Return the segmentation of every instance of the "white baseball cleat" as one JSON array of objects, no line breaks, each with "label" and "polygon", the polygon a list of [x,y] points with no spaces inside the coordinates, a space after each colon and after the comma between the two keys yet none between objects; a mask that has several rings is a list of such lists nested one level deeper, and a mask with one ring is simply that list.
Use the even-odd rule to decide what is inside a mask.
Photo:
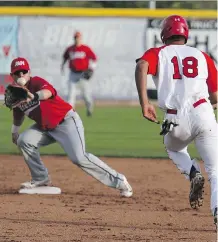
[{"label": "white baseball cleat", "polygon": [[27,182],[22,183],[20,186],[20,188],[29,188],[27,189],[32,188],[43,186],[50,186],[51,184],[51,180],[48,178],[45,179],[40,181],[34,181],[34,180]]},{"label": "white baseball cleat", "polygon": [[125,176],[123,177],[123,181],[121,185],[120,192],[121,197],[131,197],[133,194],[133,190],[129,183],[128,182]]}]

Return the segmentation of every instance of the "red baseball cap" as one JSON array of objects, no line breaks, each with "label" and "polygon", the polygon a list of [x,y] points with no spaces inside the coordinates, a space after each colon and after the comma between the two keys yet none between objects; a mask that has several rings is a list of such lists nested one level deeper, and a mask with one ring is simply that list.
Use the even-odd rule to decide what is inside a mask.
[{"label": "red baseball cap", "polygon": [[74,38],[77,37],[81,37],[82,36],[81,32],[77,31],[74,33]]},{"label": "red baseball cap", "polygon": [[19,57],[17,58],[15,58],[11,63],[11,72],[12,74],[16,72],[16,71],[23,70],[27,70],[29,71],[30,69],[29,64],[25,58]]}]

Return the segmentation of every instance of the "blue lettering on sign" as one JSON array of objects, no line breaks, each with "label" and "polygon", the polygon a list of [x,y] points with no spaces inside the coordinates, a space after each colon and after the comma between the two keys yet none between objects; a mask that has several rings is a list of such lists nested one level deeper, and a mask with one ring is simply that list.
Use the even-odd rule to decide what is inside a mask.
[{"label": "blue lettering on sign", "polygon": [[0,26],[0,34],[10,34],[13,29],[13,26]]}]

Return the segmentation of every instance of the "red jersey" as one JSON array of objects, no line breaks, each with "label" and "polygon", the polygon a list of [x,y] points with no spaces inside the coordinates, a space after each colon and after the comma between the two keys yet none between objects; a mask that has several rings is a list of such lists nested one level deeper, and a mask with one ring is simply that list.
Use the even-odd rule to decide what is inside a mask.
[{"label": "red jersey", "polygon": [[39,128],[43,130],[49,130],[53,129],[63,120],[65,116],[72,108],[72,106],[66,102],[59,96],[58,96],[56,91],[53,86],[43,79],[37,76],[31,78],[27,85],[28,90],[33,94],[40,90],[46,89],[52,92],[52,96],[50,99],[37,101],[32,101],[28,103],[21,104],[13,110],[13,116],[15,120],[21,120],[25,114],[31,119],[35,121]]},{"label": "red jersey", "polygon": [[68,47],[64,53],[63,57],[65,60],[69,60],[69,68],[74,71],[84,71],[88,69],[89,65],[89,61],[90,59],[94,61],[98,60],[97,59],[96,55],[94,53],[88,46],[84,45],[77,46],[73,45],[69,47]]}]

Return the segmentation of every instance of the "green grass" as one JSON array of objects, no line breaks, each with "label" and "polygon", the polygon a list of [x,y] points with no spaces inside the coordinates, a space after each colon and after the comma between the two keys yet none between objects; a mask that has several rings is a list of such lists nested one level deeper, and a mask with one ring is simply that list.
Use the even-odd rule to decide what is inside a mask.
[{"label": "green grass", "polygon": [[[96,107],[94,114],[92,118],[87,118],[85,114],[85,108],[83,107],[78,108],[77,111],[80,115],[84,123],[87,151],[102,156],[136,157],[167,157],[163,144],[163,137],[159,135],[160,129],[160,125],[149,122],[142,118],[140,107],[134,107]],[[4,108],[0,108],[0,117],[1,121],[0,132],[1,137],[0,142],[0,154],[19,154],[17,147],[11,142],[11,134],[12,112],[3,107]],[[57,144],[56,144],[41,148],[41,154],[63,155],[65,151]],[[27,117],[22,127],[22,131],[33,123]],[[190,149],[191,156],[197,156],[196,151],[191,144]],[[159,121],[162,117],[162,112],[158,111]]]}]

